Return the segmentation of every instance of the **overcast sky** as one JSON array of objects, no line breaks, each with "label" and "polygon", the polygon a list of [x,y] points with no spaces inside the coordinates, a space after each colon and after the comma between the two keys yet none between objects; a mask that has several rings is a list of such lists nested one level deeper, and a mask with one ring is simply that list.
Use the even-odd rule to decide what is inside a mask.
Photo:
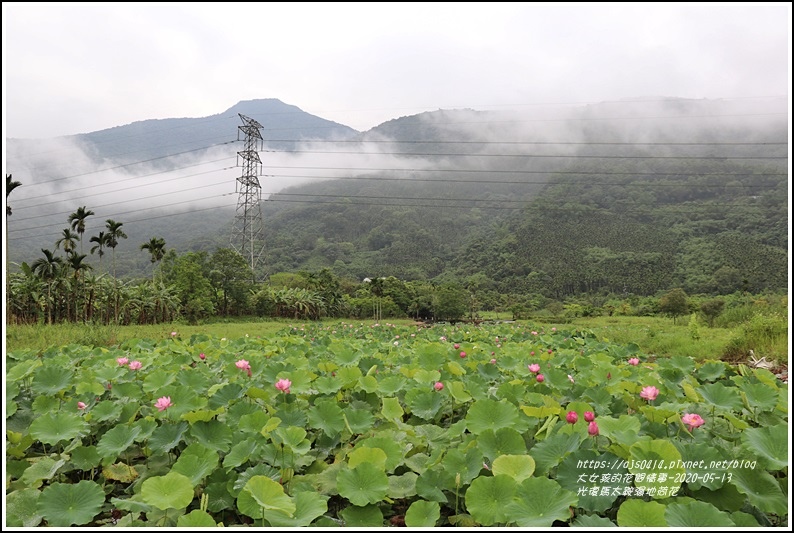
[{"label": "overcast sky", "polygon": [[391,119],[440,108],[506,109],[545,104],[573,104],[634,97],[743,98],[787,95],[791,99],[791,4],[685,4],[391,3],[3,3],[3,125],[5,138],[43,138],[90,132],[151,118],[200,117],[221,113],[242,99],[275,98],[321,117],[364,131]]}]

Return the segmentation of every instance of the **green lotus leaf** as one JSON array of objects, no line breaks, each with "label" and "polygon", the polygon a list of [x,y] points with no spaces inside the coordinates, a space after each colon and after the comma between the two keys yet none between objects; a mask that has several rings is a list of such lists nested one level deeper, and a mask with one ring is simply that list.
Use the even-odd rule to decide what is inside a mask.
[{"label": "green lotus leaf", "polygon": [[74,484],[54,483],[43,490],[37,502],[37,511],[45,518],[49,527],[68,527],[74,525],[83,525],[92,521],[97,514],[99,514],[105,501],[105,494],[101,486],[92,481],[84,480]]},{"label": "green lotus leaf", "polygon": [[69,369],[64,367],[52,365],[47,365],[36,371],[32,382],[31,387],[37,394],[48,396],[54,396],[60,392],[70,388],[72,386],[73,372]]},{"label": "green lotus leaf", "polygon": [[117,401],[109,401],[105,400],[97,403],[90,411],[92,417],[92,421],[97,421],[101,422],[108,421],[117,421],[122,411],[123,405]]},{"label": "green lotus leaf", "polygon": [[150,394],[153,393],[158,393],[157,396],[160,396],[159,391],[174,382],[175,378],[174,374],[170,372],[152,372],[147,374],[143,381],[143,391]]},{"label": "green lotus leaf", "polygon": [[[741,510],[747,499],[745,495],[739,492],[736,486],[727,482],[723,486],[716,490],[711,490],[704,488],[691,492],[691,496],[697,500],[710,503],[720,510],[731,513]],[[711,470],[715,475],[717,471]]]},{"label": "green lotus leaf", "polygon": [[[639,441],[630,447],[630,458],[629,471],[635,476],[633,484],[637,487],[644,487],[651,490],[651,496],[655,499],[663,499],[675,494],[681,486],[681,480],[686,472],[681,463],[682,458],[678,449],[668,440],[651,440],[649,441]],[[639,479],[641,474],[644,479]]]},{"label": "green lotus leaf", "polygon": [[156,452],[168,452],[181,442],[184,434],[188,428],[187,422],[180,422],[176,424],[165,422],[152,433],[148,441],[149,447]]},{"label": "green lotus leaf", "polygon": [[508,514],[508,503],[513,500],[519,485],[509,476],[499,475],[490,477],[482,476],[473,480],[465,495],[465,505],[473,519],[483,526],[491,526],[495,524],[502,524],[513,521]]},{"label": "green lotus leaf", "polygon": [[[112,462],[132,445],[135,439],[140,432],[140,428],[124,425],[117,425],[109,430],[102,436],[97,444],[97,451],[103,459],[108,459]],[[111,464],[107,461],[106,464]]]},{"label": "green lotus leaf", "polygon": [[440,507],[438,502],[432,502],[421,500],[417,500],[412,503],[405,514],[405,525],[408,527],[434,527],[440,516]]},{"label": "green lotus leaf", "polygon": [[363,463],[371,463],[380,469],[380,470],[385,472],[385,468],[387,457],[386,453],[382,449],[358,446],[348,454],[348,465],[350,468],[354,468]]},{"label": "green lotus leaf", "polygon": [[389,473],[395,470],[399,465],[403,463],[405,456],[404,444],[405,436],[401,432],[382,431],[375,437],[371,437],[360,441],[356,444],[356,448],[361,447],[379,448],[385,452],[387,457],[386,466],[386,472]]},{"label": "green lotus leaf", "polygon": [[613,522],[607,518],[594,515],[580,515],[572,522],[571,527],[576,527],[593,529],[611,527],[619,527]]},{"label": "green lotus leaf", "polygon": [[444,396],[435,391],[421,391],[417,389],[413,389],[406,394],[405,401],[412,414],[425,420],[432,420],[438,412],[443,402]]},{"label": "green lotus leaf", "polygon": [[312,491],[301,491],[295,493],[293,500],[295,504],[294,516],[290,517],[280,511],[264,509],[263,514],[264,518],[272,527],[294,528],[310,526],[313,521],[327,512],[328,508],[327,504],[328,496],[323,495]]},{"label": "green lotus leaf", "polygon": [[198,485],[203,479],[211,474],[216,468],[219,461],[219,457],[217,451],[207,448],[199,443],[193,443],[183,450],[176,462],[170,471],[182,474],[190,479],[192,485]]},{"label": "green lotus leaf", "polygon": [[580,435],[574,433],[570,434],[556,434],[536,444],[528,451],[536,462],[536,470],[539,475],[544,475],[552,468],[559,464],[568,454],[578,449],[580,445],[581,439]]},{"label": "green lotus leaf", "polygon": [[60,401],[58,397],[52,396],[40,395],[33,401],[32,406],[33,411],[38,415],[59,411],[60,407]]},{"label": "green lotus leaf", "polygon": [[[674,368],[676,368],[681,371],[684,375],[688,375],[692,373],[695,369],[695,362],[689,357],[683,356],[677,355],[679,356],[673,356],[666,360],[667,363]],[[660,366],[665,363],[665,359],[661,361]]]},{"label": "green lotus leaf", "polygon": [[41,522],[43,515],[37,510],[37,505],[41,492],[33,487],[20,490],[16,490],[6,495],[5,506],[6,526],[13,527],[24,527],[26,528],[35,527]]},{"label": "green lotus leaf", "polygon": [[499,401],[487,399],[475,401],[469,408],[466,415],[466,422],[469,430],[476,435],[477,435],[489,429],[495,430],[516,425],[519,419],[519,415],[517,407],[505,400]]},{"label": "green lotus leaf", "polygon": [[205,511],[199,509],[195,509],[186,515],[179,516],[177,520],[177,527],[192,527],[196,528],[211,527],[216,527],[218,525],[213,517]]},{"label": "green lotus leaf", "polygon": [[194,492],[193,485],[188,477],[182,474],[175,472],[170,472],[164,476],[160,476],[150,477],[143,481],[141,488],[141,496],[145,504],[151,505],[161,510],[172,509],[184,509],[190,504],[194,496]]},{"label": "green lotus leaf", "polygon": [[306,430],[301,427],[292,426],[288,427],[280,427],[275,430],[272,436],[274,444],[282,444],[292,450],[296,454],[301,455],[306,453],[310,448],[311,444],[306,437]]},{"label": "green lotus leaf", "polygon": [[360,506],[378,503],[386,497],[388,490],[388,480],[386,474],[377,466],[370,463],[362,463],[354,468],[342,469],[337,476],[337,488],[340,495],[346,498],[355,505]]},{"label": "green lotus leaf", "polygon": [[382,511],[378,506],[373,504],[364,506],[348,506],[338,514],[343,518],[345,527],[372,528],[376,527],[381,528],[384,524],[384,519]]},{"label": "green lotus leaf", "polygon": [[490,429],[481,432],[477,439],[477,446],[485,457],[490,461],[501,455],[519,455],[527,453],[527,449],[524,439],[518,431],[509,427],[505,427],[494,431]]},{"label": "green lotus leaf", "polygon": [[620,527],[634,528],[643,527],[669,527],[665,517],[666,506],[660,503],[652,501],[645,501],[635,498],[630,498],[623,502],[618,510],[617,517],[617,522]]},{"label": "green lotus leaf", "polygon": [[216,420],[205,422],[197,422],[189,429],[189,435],[208,448],[225,453],[230,449],[233,438],[232,431],[230,427],[224,423]]},{"label": "green lotus leaf", "polygon": [[33,373],[37,368],[43,366],[42,361],[37,358],[25,361],[22,361],[7,369],[6,374],[6,383],[14,383],[19,381]]},{"label": "green lotus leaf", "polygon": [[237,475],[232,484],[232,487],[228,489],[236,498],[250,479],[256,476],[263,476],[275,480],[280,479],[280,471],[272,466],[262,463],[261,463],[247,469],[241,473]]},{"label": "green lotus leaf", "polygon": [[334,361],[340,365],[349,367],[355,365],[361,357],[362,353],[357,351],[351,346],[341,342],[333,341],[328,347],[328,351],[335,355]]},{"label": "green lotus leaf", "polygon": [[363,409],[358,409],[348,408],[344,410],[344,415],[351,430],[355,434],[359,434],[364,433],[373,427],[375,418],[369,410]]},{"label": "green lotus leaf", "polygon": [[331,400],[318,400],[313,407],[308,409],[308,422],[310,427],[324,431],[328,435],[335,435],[341,432],[345,427],[342,415],[343,411],[335,401]]},{"label": "green lotus leaf", "polygon": [[382,398],[382,408],[381,413],[387,420],[394,421],[401,421],[405,411],[402,408],[398,399],[396,398]]},{"label": "green lotus leaf", "polygon": [[259,519],[263,518],[263,511],[271,511],[282,514],[286,517],[293,517],[296,507],[294,501],[285,493],[282,485],[266,476],[256,475],[248,480],[238,496],[237,503],[240,512],[252,518]]},{"label": "green lotus leaf", "polygon": [[81,446],[71,452],[71,461],[77,469],[86,471],[98,466],[100,464],[101,458],[97,451],[95,446]]},{"label": "green lotus leaf", "polygon": [[208,483],[204,489],[204,493],[207,494],[209,502],[207,506],[207,510],[214,513],[220,512],[224,510],[233,510],[236,501],[236,497],[229,493],[225,482],[215,482],[211,483]]},{"label": "green lotus leaf", "polygon": [[215,410],[209,410],[203,409],[185,412],[181,414],[179,418],[186,421],[192,425],[199,421],[203,422],[207,422],[212,420],[220,414],[226,411],[224,407],[220,407]]},{"label": "green lotus leaf", "polygon": [[458,381],[454,381],[449,383],[449,391],[454,400],[459,403],[465,403],[470,401],[472,397],[466,390],[464,383]]},{"label": "green lotus leaf", "polygon": [[738,468],[728,471],[732,474],[730,482],[742,493],[746,494],[750,502],[764,512],[783,516],[788,512],[787,499],[776,479],[769,473],[763,470],[746,468]]},{"label": "green lotus leaf", "polygon": [[348,388],[355,387],[362,375],[361,370],[355,366],[346,367],[344,366],[336,371],[336,377],[342,384],[342,388]]},{"label": "green lotus leaf", "polygon": [[748,408],[752,410],[771,411],[776,407],[778,398],[778,393],[776,389],[762,383],[745,383],[740,387],[747,401]]},{"label": "green lotus leaf", "polygon": [[677,503],[670,503],[666,508],[665,513],[665,517],[668,527],[694,528],[701,527],[717,528],[722,527],[735,527],[736,525],[731,519],[729,514],[719,510],[709,503],[697,501],[693,501],[685,504]]},{"label": "green lotus leaf", "polygon": [[517,483],[521,483],[532,475],[535,469],[535,462],[533,458],[528,455],[499,455],[493,462],[491,468],[494,475],[506,475],[514,479]]},{"label": "green lotus leaf", "polygon": [[56,474],[66,463],[65,459],[54,460],[52,457],[42,457],[37,459],[31,466],[24,470],[20,479],[24,483],[29,486],[36,488],[42,484],[42,480],[51,480]]},{"label": "green lotus leaf", "polygon": [[733,388],[729,388],[719,382],[701,386],[697,388],[697,392],[709,403],[717,407],[740,412],[743,406],[741,397],[737,389]]},{"label": "green lotus leaf", "polygon": [[407,381],[403,378],[399,376],[390,376],[386,377],[379,381],[378,388],[380,394],[389,396],[394,394],[403,389]]},{"label": "green lotus leaf", "polygon": [[243,388],[240,384],[232,383],[231,384],[227,384],[221,387],[213,394],[209,395],[208,406],[211,409],[216,409],[220,407],[227,407],[235,400],[239,399],[243,393]]},{"label": "green lotus leaf", "polygon": [[342,386],[342,382],[335,377],[327,376],[322,376],[315,380],[314,385],[317,389],[319,393],[324,394],[335,394]]},{"label": "green lotus leaf", "polygon": [[730,517],[737,527],[752,528],[759,528],[760,525],[757,519],[751,514],[737,511],[730,514]]},{"label": "green lotus leaf", "polygon": [[58,412],[56,413],[47,413],[35,419],[30,425],[30,435],[37,440],[43,443],[54,445],[65,440],[70,440],[84,435],[88,433],[89,427],[88,423],[80,416],[76,414],[64,412]]},{"label": "green lotus leaf", "polygon": [[378,389],[378,381],[374,376],[368,375],[360,378],[358,382],[358,389],[370,393],[375,393]]},{"label": "green lotus leaf", "polygon": [[388,476],[389,489],[387,494],[389,498],[396,499],[409,498],[417,494],[416,489],[416,484],[418,476],[415,472],[407,472],[406,473],[398,476]]},{"label": "green lotus leaf", "polygon": [[779,425],[760,428],[751,428],[747,429],[742,432],[742,444],[750,453],[757,454],[760,459],[767,464],[769,470],[781,470],[788,466],[788,424],[777,424]]},{"label": "green lotus leaf", "polygon": [[710,361],[703,364],[695,373],[696,376],[700,382],[712,382],[716,381],[724,376],[727,368],[727,364],[721,361]]},{"label": "green lotus leaf", "polygon": [[570,507],[576,507],[578,499],[576,493],[563,489],[556,481],[543,477],[529,477],[519,484],[515,495],[515,499],[506,506],[507,521],[522,527],[550,527],[555,520],[568,521],[571,517]]},{"label": "green lotus leaf", "polygon": [[459,448],[453,449],[447,452],[442,461],[442,464],[445,470],[454,476],[460,476],[460,486],[467,485],[477,476],[482,469],[483,457],[483,453],[478,447],[468,448],[465,453]]},{"label": "green lotus leaf", "polygon": [[204,395],[209,387],[209,378],[197,369],[192,369],[190,370],[182,370],[177,374],[176,379],[179,384],[195,391],[199,395]]},{"label": "green lotus leaf", "polygon": [[264,411],[258,411],[240,416],[237,428],[241,431],[247,433],[259,433],[269,420],[269,416]]},{"label": "green lotus leaf", "polygon": [[257,448],[257,440],[254,438],[248,438],[234,445],[229,453],[224,458],[222,467],[228,471],[241,465],[247,462]]}]

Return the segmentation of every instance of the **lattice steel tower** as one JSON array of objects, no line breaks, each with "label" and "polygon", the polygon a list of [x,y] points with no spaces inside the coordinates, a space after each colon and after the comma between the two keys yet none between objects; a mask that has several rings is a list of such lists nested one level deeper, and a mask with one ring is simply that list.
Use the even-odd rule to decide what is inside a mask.
[{"label": "lattice steel tower", "polygon": [[257,148],[261,148],[263,140],[259,130],[263,128],[257,121],[238,113],[245,125],[239,126],[237,141],[241,140],[239,135],[244,135],[244,149],[238,153],[238,166],[241,158],[243,171],[241,177],[237,178],[236,189],[238,193],[238,203],[230,240],[232,248],[248,260],[253,272],[264,248],[263,237],[263,222],[261,208],[261,186],[258,177],[261,173],[261,161],[258,154]]}]

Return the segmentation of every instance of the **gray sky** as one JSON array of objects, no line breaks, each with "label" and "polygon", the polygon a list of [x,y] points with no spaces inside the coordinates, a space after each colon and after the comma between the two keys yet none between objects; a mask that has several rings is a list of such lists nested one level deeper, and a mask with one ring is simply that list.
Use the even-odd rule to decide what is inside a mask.
[{"label": "gray sky", "polygon": [[548,104],[574,104],[633,97],[741,98],[789,95],[791,84],[791,3],[738,4],[393,3],[3,3],[3,138],[43,138],[90,132],[151,118],[202,117],[222,112],[241,100],[274,97],[308,112],[365,131],[393,118],[441,108],[505,109]]}]

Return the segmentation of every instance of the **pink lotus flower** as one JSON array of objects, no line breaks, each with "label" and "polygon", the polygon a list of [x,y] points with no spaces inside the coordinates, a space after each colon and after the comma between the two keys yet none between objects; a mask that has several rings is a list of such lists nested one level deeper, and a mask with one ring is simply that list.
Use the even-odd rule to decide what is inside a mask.
[{"label": "pink lotus flower", "polygon": [[536,331],[531,331],[531,334],[536,336],[537,334],[538,336],[538,332]]},{"label": "pink lotus flower", "polygon": [[597,424],[595,421],[591,421],[588,426],[588,434],[594,437],[599,435],[599,429]]},{"label": "pink lotus flower", "polygon": [[458,349],[460,348],[460,344],[458,343],[456,343],[453,345],[454,349]]},{"label": "pink lotus flower", "polygon": [[584,414],[584,420],[587,422],[593,422],[595,418],[595,414],[593,412],[589,411],[585,411]]},{"label": "pink lotus flower", "polygon": [[137,361],[131,361],[129,364],[129,368],[132,370],[138,370],[142,368],[142,364],[141,362],[136,360]]},{"label": "pink lotus flower", "polygon": [[692,432],[695,428],[699,427],[705,423],[705,421],[700,415],[696,414],[685,413],[682,417],[682,422],[687,425],[690,432]]},{"label": "pink lotus flower", "polygon": [[551,330],[552,332],[556,332],[556,327],[552,327]]},{"label": "pink lotus flower", "polygon": [[460,357],[463,358],[467,357],[466,356],[466,352],[465,351],[461,351],[460,353]]},{"label": "pink lotus flower", "polygon": [[290,393],[291,381],[287,379],[280,379],[276,382],[275,386],[278,390],[282,391],[287,394],[289,394]]},{"label": "pink lotus flower", "polygon": [[552,349],[548,349],[548,353],[551,354],[552,354]]},{"label": "pink lotus flower", "polygon": [[530,353],[531,356],[534,356],[535,354],[534,350],[533,352],[532,350]]},{"label": "pink lotus flower", "polygon": [[247,372],[247,373],[250,378],[252,374],[251,370],[251,367],[248,361],[243,359],[239,360],[235,363],[236,367]]},{"label": "pink lotus flower", "polygon": [[119,366],[124,366],[128,364],[129,360],[127,357],[120,357],[116,360]]},{"label": "pink lotus flower", "polygon": [[204,353],[201,353],[200,352],[199,357],[201,360],[205,360],[206,357]]},{"label": "pink lotus flower", "polygon": [[536,363],[528,365],[529,372],[536,373],[540,371],[540,365]]},{"label": "pink lotus flower", "polygon": [[575,424],[578,420],[578,416],[576,412],[574,411],[569,411],[566,415],[566,421],[571,424]]},{"label": "pink lotus flower", "polygon": [[655,400],[659,393],[659,391],[656,387],[652,386],[645,386],[640,393],[640,397],[649,401]]},{"label": "pink lotus flower", "polygon": [[434,385],[434,389],[437,391],[439,391],[443,389],[444,387],[443,383],[441,382],[436,382]]},{"label": "pink lotus flower", "polygon": [[541,383],[544,382],[545,378],[543,375],[543,374],[538,373],[536,376],[536,380]]},{"label": "pink lotus flower", "polygon": [[491,364],[495,364],[496,363],[496,359],[492,358],[490,361]]},{"label": "pink lotus flower", "polygon": [[172,331],[171,334],[172,338],[177,336],[177,332],[176,331]]},{"label": "pink lotus flower", "polygon": [[77,405],[78,410],[82,410],[86,409],[87,405],[83,402],[78,400]]},{"label": "pink lotus flower", "polygon": [[155,404],[155,406],[159,411],[163,411],[172,406],[171,398],[169,397],[160,397]]},{"label": "pink lotus flower", "polygon": [[637,366],[639,363],[639,359],[637,358],[630,358],[627,362],[633,366]]}]

